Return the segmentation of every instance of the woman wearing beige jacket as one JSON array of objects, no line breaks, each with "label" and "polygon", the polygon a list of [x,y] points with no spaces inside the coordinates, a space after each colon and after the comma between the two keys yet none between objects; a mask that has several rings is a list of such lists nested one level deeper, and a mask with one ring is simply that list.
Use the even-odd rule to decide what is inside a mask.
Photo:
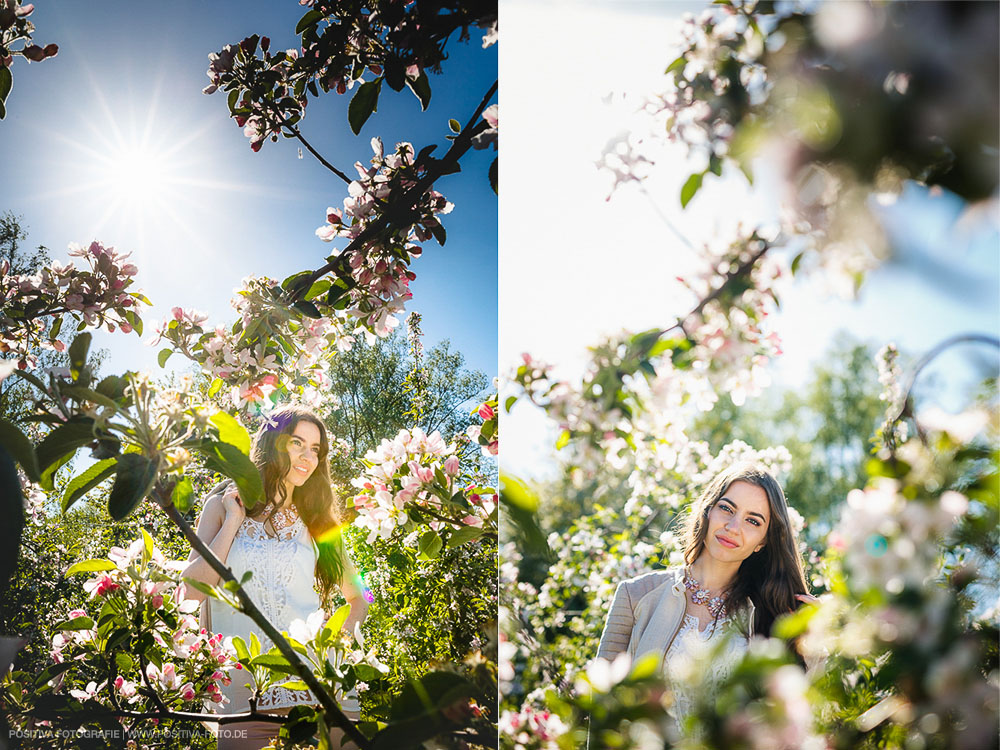
[{"label": "woman wearing beige jacket", "polygon": [[[600,641],[598,657],[611,660],[626,652],[633,661],[652,653],[661,657],[664,673],[674,692],[673,714],[679,728],[690,710],[695,691],[726,678],[745,651],[750,637],[755,633],[768,635],[777,617],[795,610],[800,602],[815,601],[808,590],[785,498],[777,481],[762,467],[742,463],[717,475],[692,507],[685,533],[684,566],[645,574],[619,583]],[[705,660],[713,649],[711,669],[705,669]]]}]

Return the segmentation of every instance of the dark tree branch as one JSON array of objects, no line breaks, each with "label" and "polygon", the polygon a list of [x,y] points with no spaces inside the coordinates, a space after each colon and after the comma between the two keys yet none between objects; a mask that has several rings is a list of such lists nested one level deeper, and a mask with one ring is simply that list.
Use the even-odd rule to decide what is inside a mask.
[{"label": "dark tree branch", "polygon": [[289,123],[274,103],[270,104],[272,111],[276,114],[280,121],[282,126],[288,129],[296,139],[298,139],[309,152],[325,167],[336,175],[345,182],[349,184],[352,180],[343,172],[330,163],[306,140],[299,129]]},{"label": "dark tree branch", "polygon": [[488,123],[479,119],[497,90],[499,83],[495,81],[487,92],[463,129],[456,137],[443,159],[432,161],[423,177],[419,180],[398,199],[385,206],[379,217],[374,220],[331,261],[312,272],[308,280],[296,285],[294,291],[289,295],[288,302],[292,304],[308,291],[312,283],[328,273],[333,272],[337,275],[342,275],[351,252],[362,246],[389,225],[390,207],[408,208],[415,206],[420,197],[432,186],[437,179],[459,163],[458,162],[471,147],[473,138],[488,128]]}]

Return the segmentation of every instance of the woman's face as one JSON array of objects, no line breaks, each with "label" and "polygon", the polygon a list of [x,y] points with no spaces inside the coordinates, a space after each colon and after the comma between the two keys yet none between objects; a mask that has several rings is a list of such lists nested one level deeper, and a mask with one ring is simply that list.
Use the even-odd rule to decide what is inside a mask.
[{"label": "woman's face", "polygon": [[709,512],[705,549],[711,556],[721,562],[742,562],[764,545],[770,520],[770,509],[766,491],[759,486],[742,481],[734,481]]},{"label": "woman's face", "polygon": [[303,419],[297,423],[287,442],[287,451],[290,461],[290,466],[285,477],[286,482],[296,487],[301,486],[308,480],[318,465],[321,448],[321,435],[319,427],[313,423]]}]

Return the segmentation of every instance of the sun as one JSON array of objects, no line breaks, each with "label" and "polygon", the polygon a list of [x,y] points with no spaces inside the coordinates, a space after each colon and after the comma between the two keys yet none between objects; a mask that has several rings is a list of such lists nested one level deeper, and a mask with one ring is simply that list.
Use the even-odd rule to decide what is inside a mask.
[{"label": "sun", "polygon": [[146,206],[153,208],[162,203],[167,196],[175,176],[171,173],[169,160],[162,151],[148,145],[116,144],[102,160],[103,181],[100,186],[111,200],[125,208],[135,209]]}]

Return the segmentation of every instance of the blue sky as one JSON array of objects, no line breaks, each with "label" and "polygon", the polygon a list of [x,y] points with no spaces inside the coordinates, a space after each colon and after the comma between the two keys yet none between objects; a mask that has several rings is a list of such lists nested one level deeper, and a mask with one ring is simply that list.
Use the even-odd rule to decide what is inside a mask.
[{"label": "blue sky", "polygon": [[[229,299],[242,278],[253,273],[281,279],[293,272],[322,265],[333,246],[320,242],[313,231],[324,223],[326,206],[341,206],[347,186],[306,153],[300,161],[296,141],[267,142],[257,155],[228,114],[224,94],[203,95],[209,53],[254,33],[270,37],[273,49],[298,47],[294,26],[305,10],[294,0],[145,3],[112,1],[98,3],[40,0],[32,17],[37,44],[59,43],[59,56],[35,65],[16,59],[7,119],[0,123],[0,159],[4,165],[0,208],[22,215],[31,246],[44,244],[55,258],[65,260],[67,243],[97,240],[131,252],[139,270],[138,284],[155,304],[143,314],[148,331],[176,305],[209,312],[212,322],[231,322]],[[495,375],[497,339],[497,204],[486,177],[493,151],[468,154],[461,173],[443,178],[436,185],[456,206],[444,220],[449,239],[443,249],[431,240],[414,264],[413,300],[407,308],[421,312],[427,346],[447,337],[473,367]],[[430,77],[434,96],[426,113],[410,92],[383,91],[379,110],[356,137],[348,129],[346,111],[350,94],[311,100],[301,127],[307,139],[332,163],[352,175],[354,162],[371,159],[370,138],[379,134],[387,146],[409,139],[417,149],[433,142],[446,149],[449,117],[465,122],[497,76],[497,48],[481,49],[481,36],[473,29],[469,43],[451,43],[443,75]],[[157,370],[156,351],[134,337],[103,333],[94,342],[110,351],[108,372],[136,369]],[[147,168],[131,174],[128,161],[143,161]]]},{"label": "blue sky", "polygon": [[[728,234],[740,219],[751,225],[775,213],[779,186],[763,164],[752,191],[739,173],[708,180],[685,211],[679,205],[680,186],[692,171],[681,156],[667,154],[643,193],[629,185],[608,199],[609,180],[594,166],[608,140],[634,126],[635,97],[663,88],[663,70],[676,55],[670,45],[682,12],[699,12],[707,2],[580,2],[569,15],[564,3],[535,0],[504,0],[501,6],[503,41],[500,69],[504,106],[504,153],[501,177],[501,372],[516,366],[523,351],[556,366],[559,376],[578,380],[585,364],[587,347],[624,329],[636,331],[669,324],[692,305],[673,278],[691,272],[698,257],[678,237],[682,236],[694,246]],[[841,329],[877,346],[892,341],[917,356],[953,334],[975,331],[997,334],[1000,329],[1000,226],[996,201],[970,213],[958,198],[911,187],[894,206],[884,211],[884,226],[896,245],[897,257],[870,274],[856,301],[845,301],[827,293],[820,278],[795,283],[783,296],[781,309],[771,322],[782,338],[784,354],[772,364],[771,373],[777,387],[800,388]],[[520,402],[504,421],[503,470],[531,478],[553,473],[556,428],[531,406]],[[997,365],[994,351],[969,348],[949,354],[927,375],[938,384],[927,396],[940,399],[944,408],[960,408],[959,399],[950,398]],[[545,82],[559,81],[559,87],[539,83],[538,69],[545,69]],[[543,180],[553,187],[541,196],[536,186]],[[983,356],[973,369],[970,354]],[[531,57],[511,52],[531,49]]]}]

